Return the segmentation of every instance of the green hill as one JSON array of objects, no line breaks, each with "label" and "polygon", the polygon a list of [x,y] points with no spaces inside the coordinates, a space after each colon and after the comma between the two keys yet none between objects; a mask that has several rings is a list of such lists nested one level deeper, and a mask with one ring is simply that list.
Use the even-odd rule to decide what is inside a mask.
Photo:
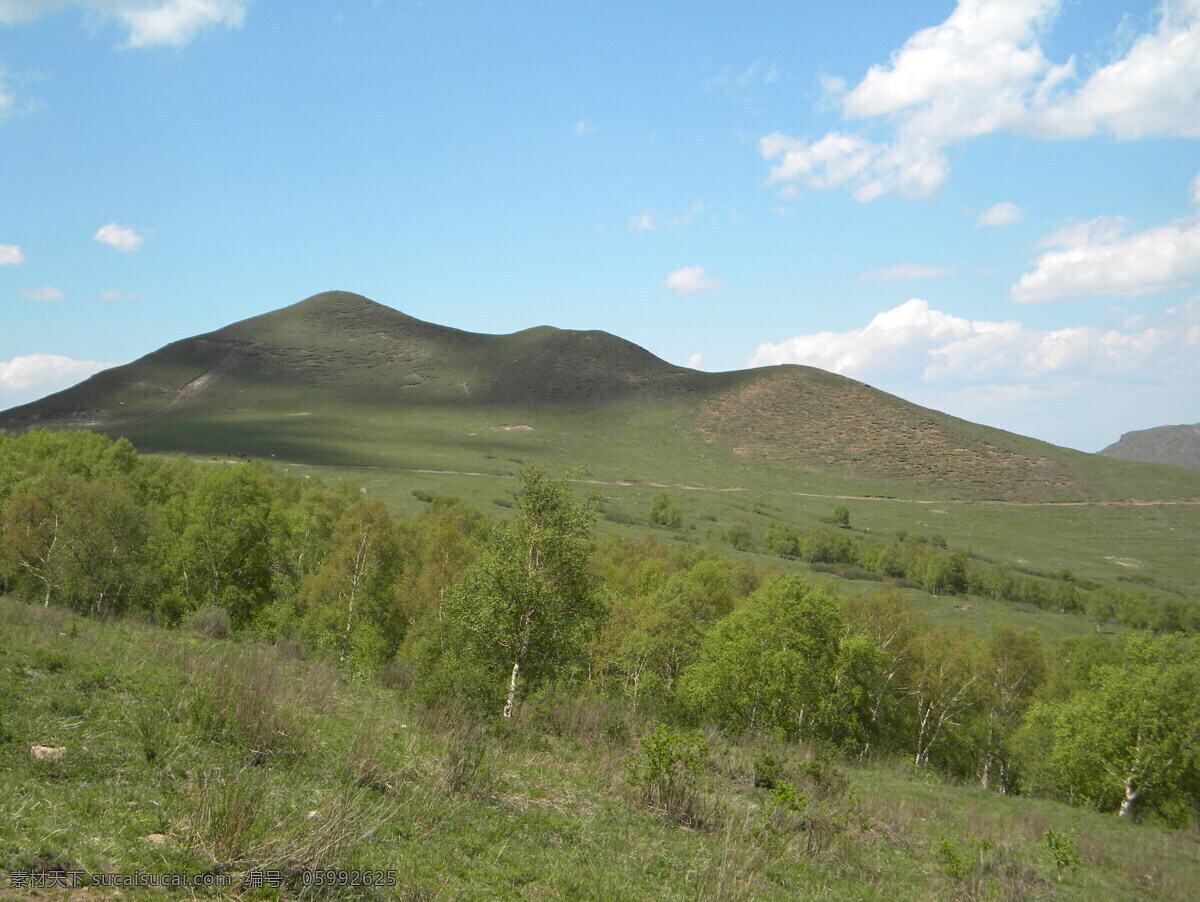
[{"label": "green hill", "polygon": [[644,349],[608,333],[539,327],[507,335],[480,335],[427,323],[354,294],[328,291],[289,307],[175,343],[47,398],[0,414],[0,428],[79,427],[128,436],[141,450],[221,456],[245,455],[336,467],[373,467],[506,474],[515,459],[582,466],[599,481],[907,498],[1016,501],[1173,500],[1200,498],[1200,474],[1089,455],[971,423],[909,403],[850,379],[808,367],[784,366],[711,374],[669,365]]}]

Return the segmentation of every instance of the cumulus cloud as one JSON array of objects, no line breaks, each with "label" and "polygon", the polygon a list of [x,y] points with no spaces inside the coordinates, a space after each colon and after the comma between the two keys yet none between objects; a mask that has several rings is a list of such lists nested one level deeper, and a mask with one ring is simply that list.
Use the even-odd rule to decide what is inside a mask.
[{"label": "cumulus cloud", "polygon": [[159,46],[180,46],[193,40],[200,32],[213,27],[238,28],[243,22],[248,0],[0,0],[0,24],[9,24],[31,20],[46,12],[69,4],[82,7],[92,13],[117,20],[127,29],[127,38],[122,48],[145,48]]},{"label": "cumulus cloud", "polygon": [[1010,224],[1020,221],[1022,217],[1022,209],[1012,202],[1002,202],[996,204],[980,213],[976,219],[976,226],[1001,226]]},{"label": "cumulus cloud", "polygon": [[1200,174],[1197,174],[1190,183],[1189,190],[1191,201],[1195,204],[1200,205]]},{"label": "cumulus cloud", "polygon": [[59,288],[52,286],[43,286],[25,289],[21,293],[27,299],[44,302],[55,302],[62,301],[65,297],[64,292]]},{"label": "cumulus cloud", "polygon": [[720,280],[706,277],[703,266],[695,266],[681,268],[669,273],[663,283],[665,287],[680,295],[689,295],[700,291],[721,289],[724,283]]},{"label": "cumulus cloud", "polygon": [[866,272],[859,276],[859,280],[870,281],[889,281],[923,279],[940,277],[950,273],[952,268],[943,266],[925,266],[914,264],[903,264],[888,268]]},{"label": "cumulus cloud", "polygon": [[1038,258],[1032,271],[1023,275],[1009,292],[1016,303],[1046,302],[1083,297],[1134,297],[1185,287],[1200,280],[1200,222],[1184,222],[1165,225],[1129,235],[1123,235],[1124,220],[1102,217],[1085,223],[1065,227],[1044,238],[1039,246],[1057,247]]},{"label": "cumulus cloud", "polygon": [[584,136],[596,132],[596,127],[592,125],[591,120],[577,120],[572,127],[572,133],[576,136]]},{"label": "cumulus cloud", "polygon": [[92,361],[81,361],[58,355],[32,354],[0,362],[0,407],[8,407],[23,404],[70,386],[114,364]]},{"label": "cumulus cloud", "polygon": [[122,252],[135,252],[139,250],[145,237],[132,227],[119,225],[113,221],[99,228],[93,236],[93,240],[100,242]]},{"label": "cumulus cloud", "polygon": [[19,246],[13,245],[0,244],[0,266],[7,265],[19,265],[24,262],[25,257]]},{"label": "cumulus cloud", "polygon": [[696,200],[684,213],[677,215],[663,214],[653,210],[644,210],[631,217],[627,225],[627,229],[637,231],[662,231],[675,229],[692,222],[696,215],[710,208],[709,204]]},{"label": "cumulus cloud", "polygon": [[1052,27],[1063,0],[960,0],[944,23],[913,33],[885,64],[874,64],[852,89],[839,78],[824,78],[827,102],[837,104],[845,121],[877,121],[890,133],[885,141],[874,140],[838,129],[814,141],[777,132],[759,140],[759,155],[773,163],[767,182],[782,187],[797,183],[816,190],[846,187],[862,202],[893,192],[915,199],[935,196],[950,172],[945,148],[984,135],[1007,132],[1043,139],[1083,138],[1104,131],[1121,140],[1159,136],[1200,137],[1200,0],[1161,4],[1156,30],[1137,37],[1123,57],[1080,78],[1074,58],[1055,64],[1044,54],[1040,40]]},{"label": "cumulus cloud", "polygon": [[703,353],[697,352],[690,355],[685,365],[687,368],[694,369],[699,369],[704,357]]},{"label": "cumulus cloud", "polygon": [[864,327],[843,332],[821,332],[760,345],[747,365],[756,366],[790,363],[810,365],[876,384],[929,383],[989,383],[1003,385],[1047,378],[1080,378],[1193,368],[1200,351],[1200,303],[1194,301],[1171,309],[1157,322],[1137,331],[1105,330],[1093,327],[1071,327],[1055,330],[1035,330],[1015,321],[970,320],[931,308],[924,299],[914,298],[890,310],[878,314]]}]

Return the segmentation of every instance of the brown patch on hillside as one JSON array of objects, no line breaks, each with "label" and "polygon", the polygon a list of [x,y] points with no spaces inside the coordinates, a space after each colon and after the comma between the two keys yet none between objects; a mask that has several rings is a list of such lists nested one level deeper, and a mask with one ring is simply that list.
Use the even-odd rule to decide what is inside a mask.
[{"label": "brown patch on hillside", "polygon": [[763,374],[725,391],[704,405],[697,427],[704,440],[722,445],[746,461],[763,461],[803,470],[835,469],[848,477],[893,479],[950,486],[976,497],[1004,497],[1034,495],[1048,488],[1061,489],[1075,485],[1070,471],[1057,461],[1013,450],[953,428],[956,422],[854,381],[814,370],[791,369]]}]

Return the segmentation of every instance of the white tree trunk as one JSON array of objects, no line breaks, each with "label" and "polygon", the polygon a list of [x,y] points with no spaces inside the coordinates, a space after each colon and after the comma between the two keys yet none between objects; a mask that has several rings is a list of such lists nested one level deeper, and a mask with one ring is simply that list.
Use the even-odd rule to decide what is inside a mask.
[{"label": "white tree trunk", "polygon": [[503,717],[507,718],[511,718],[513,714],[518,677],[520,666],[519,662],[514,662],[511,674],[509,687],[505,706],[503,712]]}]

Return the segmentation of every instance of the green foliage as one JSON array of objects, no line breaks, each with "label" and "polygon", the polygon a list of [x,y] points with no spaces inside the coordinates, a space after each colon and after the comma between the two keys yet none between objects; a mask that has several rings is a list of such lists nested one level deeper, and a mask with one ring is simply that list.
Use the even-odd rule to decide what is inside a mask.
[{"label": "green foliage", "polygon": [[736,549],[743,551],[753,551],[756,547],[753,530],[750,524],[745,521],[736,521],[723,528],[722,535],[723,540]]},{"label": "green foliage", "polygon": [[797,558],[800,554],[800,542],[795,530],[788,524],[773,521],[767,528],[764,538],[764,544],[768,551],[781,557],[788,558]]},{"label": "green foliage", "polygon": [[1082,859],[1077,846],[1078,831],[1074,829],[1070,831],[1061,831],[1050,828],[1045,831],[1043,838],[1046,856],[1057,870],[1060,881],[1064,872],[1074,870],[1082,865]]},{"label": "green foliage", "polygon": [[764,730],[792,738],[829,740],[834,732],[841,699],[835,690],[835,676],[843,624],[834,596],[790,575],[777,579],[749,598],[746,604],[717,623],[706,637],[697,660],[685,673],[680,689],[695,712],[738,731]]},{"label": "green foliage", "polygon": [[586,645],[601,624],[605,600],[587,569],[592,548],[590,533],[594,518],[591,509],[573,497],[564,478],[554,478],[536,466],[522,469],[518,516],[511,524],[496,524],[481,558],[465,570],[445,598],[444,666],[457,667],[464,663],[483,671],[487,683],[479,689],[510,717],[520,692],[545,680],[571,678],[584,670]]},{"label": "green foliage", "polygon": [[1178,812],[1180,801],[1194,809],[1199,801],[1197,778],[1200,765],[1200,653],[1194,640],[1134,633],[1125,640],[1119,663],[1092,666],[1085,682],[1063,701],[1041,703],[1030,712],[1023,738],[1034,785],[1130,818],[1146,813]]},{"label": "green foliage", "polygon": [[651,505],[649,522],[651,526],[657,526],[672,529],[678,529],[682,527],[682,513],[672,500],[667,492],[663,491],[655,496]]},{"label": "green foliage", "polygon": [[822,518],[824,522],[844,528],[850,528],[850,513],[848,508],[844,505],[837,505],[830,516]]},{"label": "green foliage", "polygon": [[698,732],[686,733],[678,732],[659,722],[651,733],[640,740],[642,756],[628,758],[625,764],[627,776],[631,785],[640,790],[641,801],[646,806],[660,810],[666,818],[678,823],[695,824],[700,818],[699,801],[696,791],[697,780],[709,765],[709,748]]}]

